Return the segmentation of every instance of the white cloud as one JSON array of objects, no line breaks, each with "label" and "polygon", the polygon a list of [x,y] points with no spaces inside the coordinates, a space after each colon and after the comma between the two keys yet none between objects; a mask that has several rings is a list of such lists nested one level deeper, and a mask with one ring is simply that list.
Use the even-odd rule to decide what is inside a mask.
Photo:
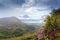
[{"label": "white cloud", "polygon": [[[29,19],[31,20],[31,19],[35,20],[39,20],[39,22],[37,21],[33,21],[35,23],[40,23],[45,19],[43,18],[47,15],[49,15],[50,11],[51,10],[44,10],[47,9],[47,8],[40,7],[39,9],[41,9],[41,11],[37,10],[38,8],[39,7],[29,7],[31,8],[27,8],[25,9],[23,14],[25,14],[29,16],[29,18],[23,18],[23,17],[21,18],[26,20],[22,22],[26,22],[27,24],[27,22],[31,23],[32,21],[25,21]],[[43,10],[42,10],[42,9],[43,9]]]},{"label": "white cloud", "polygon": [[52,1],[50,0],[41,0],[39,1],[45,2]]},{"label": "white cloud", "polygon": [[[33,6],[34,2],[34,0],[26,0],[26,3],[21,6],[23,7],[15,8],[16,7],[13,8],[4,10],[4,13],[2,10],[0,13],[3,13],[1,15],[4,17],[15,16],[20,19],[26,19],[27,20],[27,18],[23,17],[24,15],[28,15],[30,17],[28,19],[39,20],[40,21],[34,21],[34,23],[39,22],[40,22],[40,23],[44,20],[43,17],[45,15],[49,15],[50,11],[51,10],[46,10],[50,7],[44,6]],[[31,22],[33,21],[23,21],[26,22]],[[41,20],[42,18],[43,20]],[[42,1],[43,1],[44,0],[42,0]],[[1,16],[0,15],[0,17],[1,17]]]},{"label": "white cloud", "polygon": [[[41,16],[48,15],[50,11],[50,10],[45,10],[44,8],[39,8],[40,9],[40,11],[36,9],[38,9],[37,7],[32,7],[25,10],[26,13],[27,13],[27,15],[30,15],[30,16],[33,15],[35,18],[37,17],[37,18],[40,18]],[[35,16],[36,16],[36,17]]]}]

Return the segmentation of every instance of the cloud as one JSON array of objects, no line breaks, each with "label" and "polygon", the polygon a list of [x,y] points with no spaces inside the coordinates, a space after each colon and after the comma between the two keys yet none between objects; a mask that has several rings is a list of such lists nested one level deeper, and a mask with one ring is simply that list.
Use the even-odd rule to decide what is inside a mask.
[{"label": "cloud", "polygon": [[[5,8],[3,7],[7,8],[11,7],[9,8],[13,7],[11,8],[18,7],[25,6],[25,7],[38,6],[38,7],[43,6],[45,7],[46,6],[50,7],[51,9],[58,8],[60,5],[59,6],[60,2],[59,0],[0,0],[0,8]],[[24,4],[25,4],[25,5],[24,6]]]},{"label": "cloud", "polygon": [[[39,8],[40,9],[42,10],[38,10],[38,8],[38,7],[32,7],[25,10],[25,11],[27,15],[31,16],[31,18],[38,19],[42,17],[40,16],[49,15],[50,10],[44,10],[43,8]],[[33,14],[33,18],[32,16]],[[44,13],[45,13],[45,14],[44,15]]]},{"label": "cloud", "polygon": [[21,7],[25,2],[25,0],[0,0],[0,8],[6,8],[17,7]]},{"label": "cloud", "polygon": [[35,2],[37,6],[48,6],[52,9],[54,9],[60,7],[60,1],[58,0],[36,0],[36,2]]},{"label": "cloud", "polygon": [[[45,16],[48,15],[50,14],[48,13],[50,13],[52,9],[57,8],[60,6],[59,3],[60,5],[60,1],[56,0],[57,1],[53,0],[0,0],[0,18],[3,17],[8,17],[15,16],[20,19],[25,19],[26,20],[30,19],[37,20],[35,19],[40,20],[40,21],[34,21],[34,23],[39,22],[41,22],[41,20],[43,21]],[[29,21],[23,21],[25,22],[29,22]],[[30,23],[31,22],[33,21],[30,21]]]},{"label": "cloud", "polygon": [[23,5],[21,4],[25,3],[25,0],[11,0],[13,4],[19,5]]}]

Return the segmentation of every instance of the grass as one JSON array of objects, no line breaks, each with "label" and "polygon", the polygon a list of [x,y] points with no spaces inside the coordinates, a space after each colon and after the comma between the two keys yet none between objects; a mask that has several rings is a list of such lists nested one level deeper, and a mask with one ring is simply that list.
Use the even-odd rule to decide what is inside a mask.
[{"label": "grass", "polygon": [[4,39],[0,39],[1,40],[34,40],[34,34],[27,33],[27,34],[22,35],[24,36],[18,37],[10,38]]}]

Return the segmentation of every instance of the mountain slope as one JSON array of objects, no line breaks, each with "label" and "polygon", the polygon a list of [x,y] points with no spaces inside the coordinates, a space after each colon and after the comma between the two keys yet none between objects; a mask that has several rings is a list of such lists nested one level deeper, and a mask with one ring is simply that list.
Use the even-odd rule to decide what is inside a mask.
[{"label": "mountain slope", "polygon": [[[36,27],[29,25],[28,27],[28,25],[23,23],[18,19],[15,17],[9,17],[5,18],[1,18],[0,21],[0,38],[6,38],[15,37],[22,36],[22,35],[27,33],[31,33],[31,31],[34,32],[35,28]],[[30,28],[31,28],[31,29],[30,30]]]},{"label": "mountain slope", "polygon": [[3,26],[4,28],[15,25],[20,25],[21,27],[22,23],[23,22],[19,22],[21,21],[15,17],[10,17],[6,18],[1,18],[0,21],[0,27]]}]

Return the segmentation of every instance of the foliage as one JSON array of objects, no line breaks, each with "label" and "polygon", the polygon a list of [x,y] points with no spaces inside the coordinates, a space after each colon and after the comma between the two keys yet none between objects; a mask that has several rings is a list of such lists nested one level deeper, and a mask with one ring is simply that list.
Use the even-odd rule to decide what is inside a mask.
[{"label": "foliage", "polygon": [[[58,32],[55,32],[56,30],[60,30],[60,9],[57,9],[52,11],[50,16],[47,16],[46,21],[44,27],[45,28],[45,36],[47,36],[47,37],[49,40],[55,40],[55,37],[56,37],[56,40],[57,40],[57,36],[56,36],[56,33],[57,35],[59,34],[57,34]],[[53,34],[54,36],[51,36]],[[59,31],[60,32],[60,31]],[[55,32],[55,33],[54,32]],[[60,34],[59,35],[60,35]],[[50,35],[50,36],[49,35]],[[46,37],[45,38],[46,38]],[[59,39],[58,39],[59,40]]]},{"label": "foliage", "polygon": [[[4,40],[7,39],[8,40],[8,39],[11,39],[11,40],[16,39],[17,40],[17,39],[32,39],[32,37],[31,37],[32,35],[35,32],[36,28],[35,28],[35,25],[29,25],[21,22],[20,20],[21,20],[15,17],[8,17],[8,18],[0,18],[0,40]],[[31,36],[28,36],[27,33],[30,35],[31,35]],[[24,38],[24,36],[26,36],[27,35],[27,37]],[[26,35],[23,34],[26,34]],[[22,36],[23,36],[23,37]],[[22,37],[22,38],[21,37]]]},{"label": "foliage", "polygon": [[35,34],[33,32],[33,34],[28,33],[24,34],[25,35],[18,37],[16,37],[12,38],[14,37],[5,39],[0,39],[1,40],[34,40],[35,35],[34,37]]}]

